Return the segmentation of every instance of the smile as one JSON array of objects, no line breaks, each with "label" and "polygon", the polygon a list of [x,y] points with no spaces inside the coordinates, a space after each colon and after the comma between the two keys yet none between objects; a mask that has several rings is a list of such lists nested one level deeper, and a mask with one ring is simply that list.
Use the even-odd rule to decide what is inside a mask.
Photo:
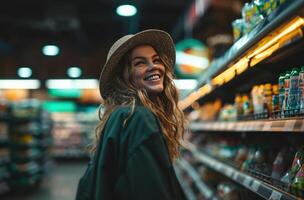
[{"label": "smile", "polygon": [[160,75],[158,74],[154,74],[150,75],[144,78],[145,81],[155,81],[160,80]]}]

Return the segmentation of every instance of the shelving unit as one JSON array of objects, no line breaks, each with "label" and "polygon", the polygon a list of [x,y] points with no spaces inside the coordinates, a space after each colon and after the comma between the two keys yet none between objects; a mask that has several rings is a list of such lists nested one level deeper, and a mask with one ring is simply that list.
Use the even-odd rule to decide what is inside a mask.
[{"label": "shelving unit", "polygon": [[[249,94],[253,86],[266,83],[278,83],[279,74],[294,67],[304,66],[304,62],[302,58],[304,51],[304,0],[287,1],[255,27],[252,31],[235,42],[227,52],[220,58],[213,61],[205,73],[200,77],[198,86],[188,94],[188,96],[179,103],[186,113],[196,109],[193,103],[200,104],[218,99],[225,103],[233,104],[236,94],[244,93]],[[189,144],[187,149],[201,164],[233,181],[248,190],[265,199],[274,200],[299,200],[304,198],[304,190],[294,190],[291,182],[282,184],[281,176],[277,185],[268,170],[273,170],[273,157],[269,156],[267,174],[256,174],[240,167],[232,160],[220,158],[216,153],[222,152],[227,153],[234,159],[230,154],[242,145],[249,149],[265,148],[267,144],[276,155],[284,147],[290,147],[295,144],[297,148],[304,145],[304,119],[302,114],[292,117],[269,115],[265,117],[257,117],[253,116],[245,119],[238,116],[229,121],[190,121],[189,126],[192,133],[189,141],[196,145]],[[198,176],[194,167],[189,166],[181,161],[180,168],[188,172],[189,176],[196,182]],[[197,136],[204,139],[200,141]],[[270,178],[268,181],[263,176]],[[212,155],[209,151],[215,151]],[[207,192],[200,190],[203,194]],[[288,163],[289,167],[293,163]]]},{"label": "shelving unit", "polygon": [[52,118],[54,121],[54,128],[52,132],[54,139],[54,145],[52,149],[52,156],[55,158],[60,159],[89,158],[89,154],[88,147],[92,140],[95,135],[95,129],[98,123],[98,120],[95,112],[71,112],[69,113],[52,113]]},{"label": "shelving unit", "polygon": [[189,151],[193,152],[194,157],[201,161],[204,164],[210,168],[224,175],[245,187],[246,188],[266,199],[273,200],[292,200],[301,199],[297,197],[296,197],[270,185],[266,184],[266,183],[261,181],[258,179],[248,175],[212,157],[198,150],[195,146],[191,145],[188,146]]},{"label": "shelving unit", "polygon": [[[237,76],[239,80],[249,80],[253,74],[258,74],[257,70],[255,70],[257,64],[268,58],[269,57],[262,56],[263,59],[256,60],[257,52],[270,56],[273,54],[279,54],[272,57],[280,57],[281,54],[285,56],[292,54],[300,48],[302,51],[303,41],[303,34],[300,28],[303,28],[304,24],[303,14],[304,0],[298,0],[294,1],[287,1],[256,26],[251,32],[245,35],[233,44],[226,52],[223,56],[212,61],[205,73],[199,78],[197,87],[189,92],[186,98],[182,100],[180,104],[183,109],[189,108],[190,105],[197,100],[201,102],[215,97],[214,93],[223,98],[224,96],[230,94],[223,91],[228,89],[231,90],[235,87],[240,87],[238,80],[232,81],[230,79],[236,79]],[[279,44],[277,49],[272,52],[266,52],[270,47],[277,43]],[[286,36],[283,41],[280,36],[282,32],[285,32]],[[229,77],[225,76],[223,72],[230,72]],[[264,80],[265,76],[260,74],[260,77],[255,77]],[[285,69],[288,69],[288,66],[281,66]],[[273,73],[279,74],[279,71],[273,71]],[[291,29],[291,32],[286,31],[285,29]],[[243,75],[245,71],[247,75]]]},{"label": "shelving unit", "polygon": [[48,166],[49,154],[49,148],[52,143],[52,138],[50,133],[52,128],[52,122],[48,113],[42,109],[41,104],[38,100],[28,100],[12,104],[9,123],[9,136],[10,156],[11,160],[9,164],[9,169],[11,176],[9,183],[13,191],[17,190],[26,192],[25,191],[38,185],[46,174]]},{"label": "shelving unit", "polygon": [[[176,163],[176,164],[180,169],[185,171],[187,174],[187,175],[191,177],[194,183],[198,189],[201,194],[208,200],[217,200],[219,199],[209,187],[201,180],[200,176],[191,165],[189,162],[184,159],[179,159]],[[196,199],[194,195],[194,198],[191,194],[191,198],[188,199]],[[187,189],[188,192],[191,189]],[[189,186],[186,187],[190,188]],[[181,182],[183,182],[182,180]]]},{"label": "shelving unit", "polygon": [[0,195],[5,193],[9,191],[10,189],[9,184],[8,186],[8,181],[10,177],[10,174],[8,170],[8,165],[10,161],[9,146],[9,129],[8,118],[7,113],[0,112]]}]

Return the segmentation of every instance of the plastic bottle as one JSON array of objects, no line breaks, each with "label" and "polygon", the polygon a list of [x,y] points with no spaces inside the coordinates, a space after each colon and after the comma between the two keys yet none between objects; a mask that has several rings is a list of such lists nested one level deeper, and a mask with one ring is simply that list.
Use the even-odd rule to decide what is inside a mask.
[{"label": "plastic bottle", "polygon": [[279,97],[279,86],[276,84],[272,86],[272,112],[276,112],[276,113],[280,110]]},{"label": "plastic bottle", "polygon": [[297,68],[293,68],[290,74],[290,85],[289,89],[288,98],[287,105],[288,103],[288,108],[292,113],[293,114],[297,113],[298,109],[300,108],[299,103],[299,71]]},{"label": "plastic bottle", "polygon": [[290,75],[291,71],[287,71],[285,74],[284,82],[284,86],[285,96],[284,94],[285,98],[284,96],[283,108],[284,114],[289,108],[288,103],[288,99],[290,84]]},{"label": "plastic bottle", "polygon": [[236,94],[235,98],[235,102],[234,106],[235,104],[235,108],[237,111],[237,117],[241,117],[243,114],[243,113],[242,98],[240,94]]},{"label": "plastic bottle", "polygon": [[304,114],[304,65],[303,67],[302,65],[301,70],[299,74],[299,90],[300,92],[299,97],[300,113],[303,114]]},{"label": "plastic bottle", "polygon": [[263,109],[264,113],[267,113],[269,117],[272,111],[272,87],[270,83],[268,83],[264,85],[263,94],[263,106],[264,104]]},{"label": "plastic bottle", "polygon": [[283,111],[283,107],[285,95],[284,80],[285,82],[285,74],[283,73],[281,73],[279,77],[278,83],[279,87],[279,110],[282,111]]}]

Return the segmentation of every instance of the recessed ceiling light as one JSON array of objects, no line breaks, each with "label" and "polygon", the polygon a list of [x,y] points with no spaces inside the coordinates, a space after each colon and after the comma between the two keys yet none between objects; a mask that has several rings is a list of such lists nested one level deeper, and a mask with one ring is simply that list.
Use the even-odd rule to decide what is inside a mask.
[{"label": "recessed ceiling light", "polygon": [[17,71],[18,76],[22,78],[29,78],[32,74],[32,69],[28,67],[20,67]]},{"label": "recessed ceiling light", "polygon": [[116,12],[118,15],[126,17],[133,16],[137,13],[137,8],[135,6],[131,5],[121,5],[117,7]]},{"label": "recessed ceiling light", "polygon": [[58,55],[60,50],[58,46],[54,45],[45,45],[42,49],[43,54],[47,56],[54,56]]},{"label": "recessed ceiling light", "polygon": [[77,78],[81,76],[82,72],[82,70],[78,67],[70,67],[69,69],[68,67],[67,73],[69,77],[73,78]]}]

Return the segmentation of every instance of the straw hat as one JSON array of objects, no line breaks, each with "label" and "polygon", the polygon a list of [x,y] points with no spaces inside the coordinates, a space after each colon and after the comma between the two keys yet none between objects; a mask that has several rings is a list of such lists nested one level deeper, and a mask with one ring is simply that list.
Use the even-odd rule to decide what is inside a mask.
[{"label": "straw hat", "polygon": [[171,67],[173,67],[175,63],[175,48],[174,43],[170,35],[166,32],[161,30],[153,29],[148,29],[133,35],[127,35],[122,37],[115,42],[110,49],[108,53],[107,58],[102,70],[100,77],[99,84],[99,88],[101,96],[105,99],[109,96],[109,89],[111,86],[110,82],[115,72],[119,68],[118,64],[123,56],[130,50],[139,45],[146,44],[150,45],[160,54],[165,54]]}]

